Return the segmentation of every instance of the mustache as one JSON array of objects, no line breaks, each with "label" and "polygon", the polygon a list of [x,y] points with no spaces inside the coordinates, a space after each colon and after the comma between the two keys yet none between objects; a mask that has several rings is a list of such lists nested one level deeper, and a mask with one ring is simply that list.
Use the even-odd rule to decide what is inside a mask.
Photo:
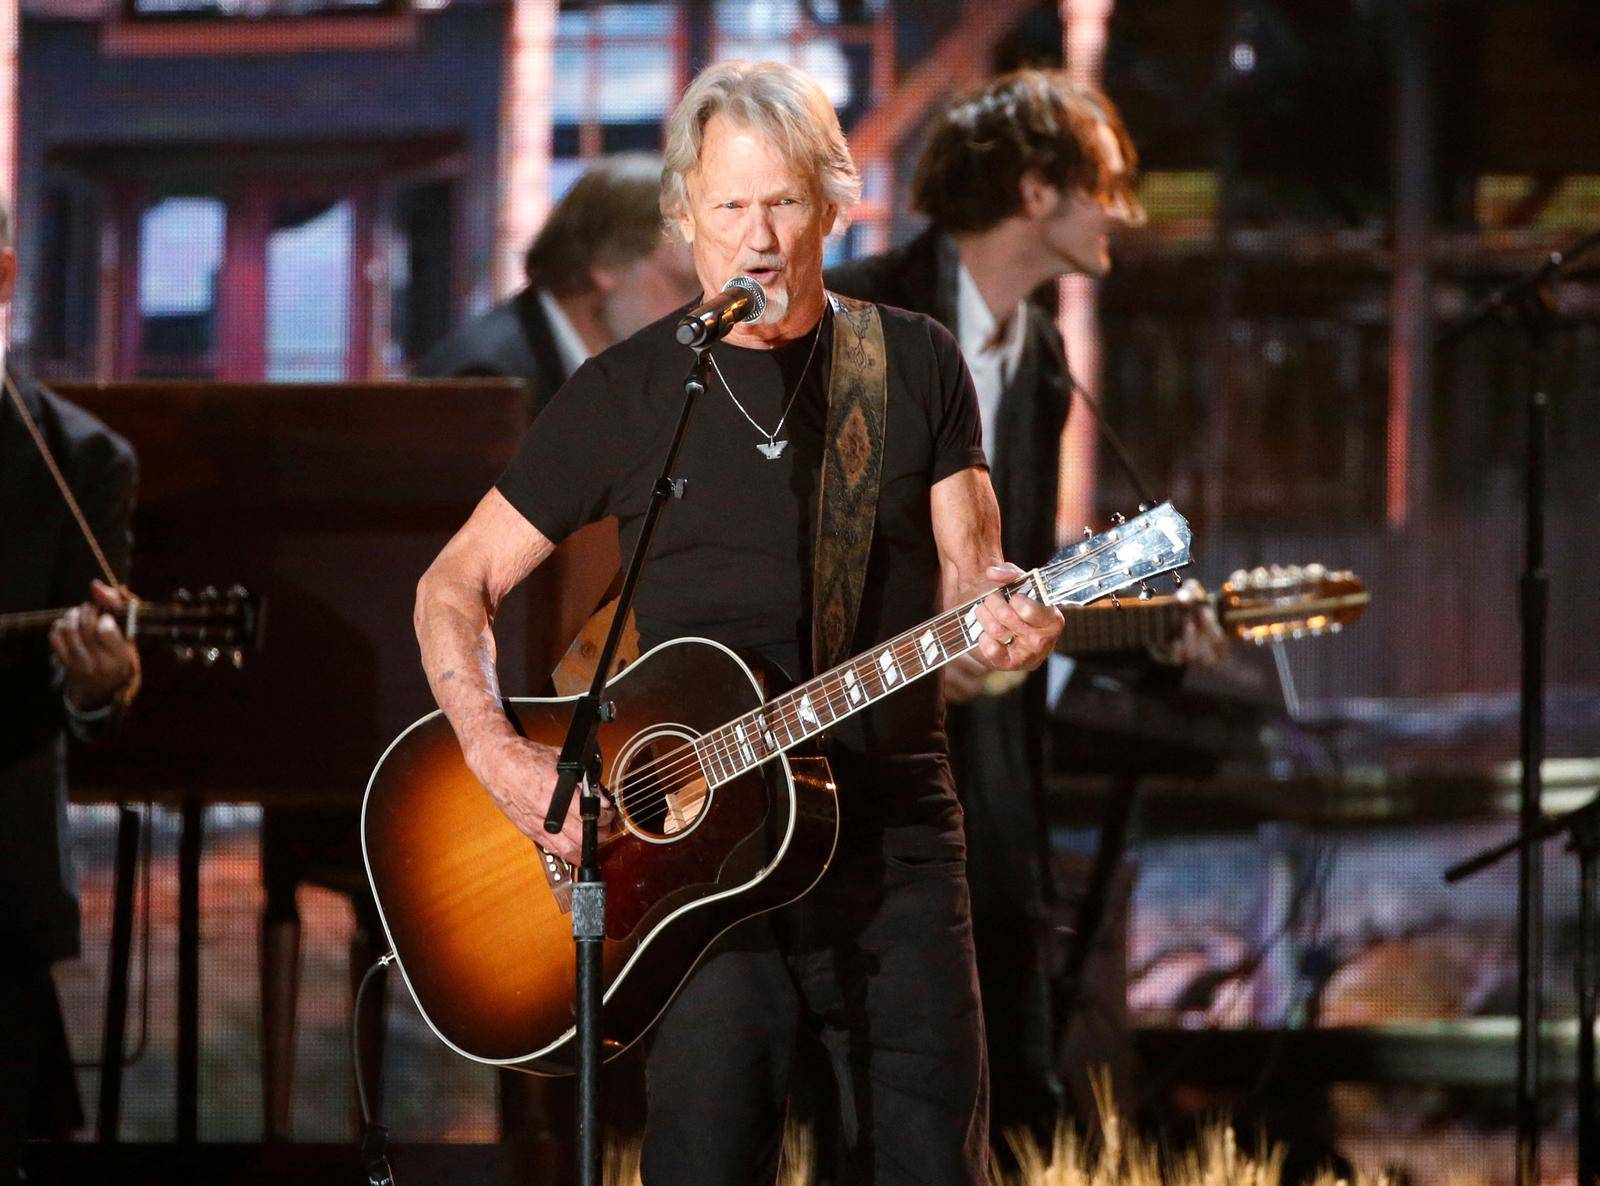
[{"label": "mustache", "polygon": [[748,257],[738,265],[738,271],[744,271],[758,269],[770,269],[779,270],[783,268],[785,261],[781,255],[766,253]]}]

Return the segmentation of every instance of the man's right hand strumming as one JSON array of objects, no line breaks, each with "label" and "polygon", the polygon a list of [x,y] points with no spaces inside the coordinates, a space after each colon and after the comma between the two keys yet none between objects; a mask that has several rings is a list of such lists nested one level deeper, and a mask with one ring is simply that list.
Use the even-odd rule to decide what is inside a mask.
[{"label": "man's right hand strumming", "polygon": [[[454,729],[468,766],[508,818],[541,848],[574,864],[580,859],[581,819],[576,794],[559,834],[545,831],[544,821],[557,780],[557,749],[517,736],[504,716],[496,674],[492,619],[505,594],[554,551],[554,546],[514,510],[496,490],[491,490],[419,582],[415,619],[423,666],[436,699]],[[603,808],[601,822],[602,834],[612,812]]]},{"label": "man's right hand strumming", "polygon": [[491,739],[474,747],[467,755],[468,765],[505,815],[527,836],[543,849],[575,865],[580,859],[581,823],[578,794],[574,795],[560,834],[546,831],[544,823],[556,782],[558,751],[552,747],[511,735]]}]

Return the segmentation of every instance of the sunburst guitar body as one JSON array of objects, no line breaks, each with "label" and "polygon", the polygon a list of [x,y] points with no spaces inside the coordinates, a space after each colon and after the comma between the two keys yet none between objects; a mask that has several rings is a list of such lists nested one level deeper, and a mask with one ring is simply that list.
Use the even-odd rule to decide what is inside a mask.
[{"label": "sunburst guitar body", "polygon": [[[603,783],[616,793],[617,821],[599,850],[607,892],[602,1043],[608,1058],[636,1042],[716,936],[740,920],[795,899],[819,879],[831,857],[838,831],[837,802],[825,759],[785,754],[715,785],[685,753],[686,743],[763,704],[763,684],[740,658],[715,642],[685,638],[656,647],[611,680],[606,689],[613,716],[600,726]],[[510,823],[468,768],[448,721],[436,711],[399,737],[374,771],[362,813],[362,833],[369,875],[388,936],[410,990],[434,1032],[458,1052],[476,1060],[550,1073],[569,1073],[575,1062],[575,959],[570,916],[571,869],[545,853]],[[525,737],[559,749],[572,712],[572,698],[511,700],[508,705]]]}]

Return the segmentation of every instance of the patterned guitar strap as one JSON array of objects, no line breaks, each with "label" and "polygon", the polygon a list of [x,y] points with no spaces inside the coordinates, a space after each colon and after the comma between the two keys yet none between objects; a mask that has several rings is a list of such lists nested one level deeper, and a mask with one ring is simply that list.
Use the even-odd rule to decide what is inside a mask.
[{"label": "patterned guitar strap", "polygon": [[876,305],[828,293],[835,320],[813,568],[813,674],[820,674],[849,658],[863,591],[875,522],[882,467],[886,419],[887,365],[881,318]]},{"label": "patterned guitar strap", "polygon": [[[813,559],[813,671],[820,674],[848,658],[864,586],[880,485],[886,417],[887,369],[881,320],[877,306],[828,293],[828,299],[835,316],[824,453],[819,488],[819,509]],[[616,609],[609,596],[568,650],[552,678],[558,695],[586,692],[602,643]],[[638,658],[638,629],[630,614],[618,656],[619,664]]]}]

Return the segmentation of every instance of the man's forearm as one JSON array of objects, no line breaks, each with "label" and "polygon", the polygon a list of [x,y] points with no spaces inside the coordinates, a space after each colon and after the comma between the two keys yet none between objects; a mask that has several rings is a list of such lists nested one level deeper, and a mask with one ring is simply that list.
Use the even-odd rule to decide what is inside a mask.
[{"label": "man's forearm", "polygon": [[414,620],[424,670],[435,699],[453,727],[470,766],[474,763],[474,754],[486,744],[515,735],[501,707],[491,615],[482,594],[449,579],[430,573],[419,583]]}]

